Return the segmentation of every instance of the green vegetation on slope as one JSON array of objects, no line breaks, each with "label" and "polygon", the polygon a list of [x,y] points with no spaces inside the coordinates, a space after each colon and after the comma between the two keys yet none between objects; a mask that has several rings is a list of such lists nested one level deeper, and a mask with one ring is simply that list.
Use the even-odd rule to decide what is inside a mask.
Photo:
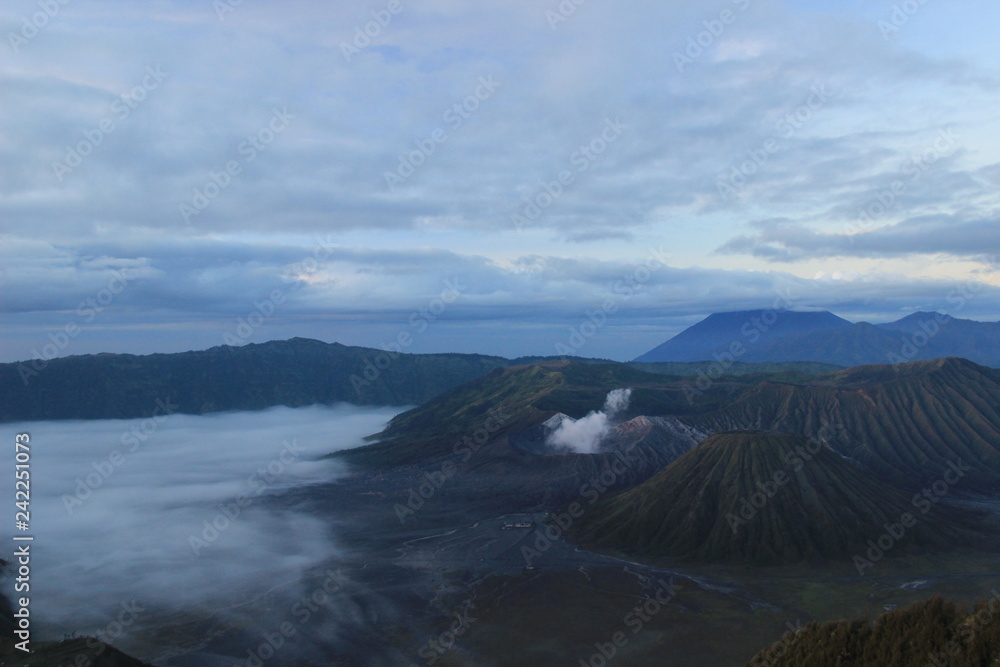
[{"label": "green vegetation on slope", "polygon": [[[517,366],[495,370],[488,375],[446,392],[421,406],[397,416],[378,437],[379,442],[362,448],[337,453],[337,457],[373,465],[398,465],[419,462],[450,454],[458,442],[487,427],[491,440],[538,424],[559,411],[577,419],[601,408],[609,391],[619,388],[632,388],[632,406],[627,413],[657,415],[688,411],[699,407],[690,405],[675,378],[638,371],[623,364],[587,364],[565,361],[552,361],[526,366]],[[713,407],[733,391],[746,391],[747,385],[732,386],[726,383],[718,383],[703,399],[706,407]]]},{"label": "green vegetation on slope", "polygon": [[0,421],[63,419],[137,418],[157,415],[168,402],[178,413],[195,414],[232,410],[256,410],[278,405],[295,407],[344,401],[362,405],[412,405],[422,403],[444,391],[508,364],[499,357],[454,354],[400,355],[393,358],[383,351],[298,338],[239,347],[220,346],[203,351],[142,356],[118,354],[87,355],[55,359],[24,382],[21,376],[27,366],[0,364]]},{"label": "green vegetation on slope", "polygon": [[[222,346],[202,351],[154,355],[104,354],[65,357],[51,360],[0,364],[0,422],[58,419],[107,419],[149,417],[161,414],[166,404],[179,413],[196,414],[233,410],[256,410],[278,405],[294,407],[347,401],[359,405],[419,405],[447,390],[501,368],[524,365],[523,360],[512,361],[498,357],[470,354],[391,354],[381,350],[324,343],[316,340],[297,338],[238,347]],[[603,360],[573,359],[574,365],[627,366]],[[752,367],[740,365],[732,373],[750,372]],[[538,358],[534,361],[554,362],[559,358]]]},{"label": "green vegetation on slope", "polygon": [[892,552],[901,554],[918,545],[944,548],[969,534],[961,526],[971,526],[969,519],[943,506],[935,506],[923,515],[911,502],[911,495],[877,481],[818,442],[789,434],[739,431],[713,435],[641,485],[602,502],[580,522],[578,536],[584,541],[644,556],[670,556],[689,560],[767,565],[824,559],[841,560],[865,553],[866,541],[883,534],[885,524],[898,524],[905,513],[917,517],[916,525],[904,530]]},{"label": "green vegetation on slope", "polygon": [[973,468],[961,483],[961,491],[992,491],[1000,486],[1000,371],[955,358],[895,365],[863,366],[816,378],[804,385],[763,382],[717,411],[693,417],[688,421],[702,430],[715,431],[738,429],[776,430],[829,440],[832,448],[872,469],[880,479],[910,487],[938,481],[950,462],[960,461]]},{"label": "green vegetation on slope", "polygon": [[873,620],[845,620],[823,624],[811,623],[796,633],[790,633],[782,640],[763,650],[748,663],[748,667],[845,667],[921,667],[927,665],[955,667],[989,667],[1000,663],[1000,594],[995,593],[989,601],[976,603],[971,609],[960,607],[937,596],[902,609],[886,613]]},{"label": "green vegetation on slope", "polygon": [[[724,371],[727,376],[767,375],[778,376],[771,378],[777,381],[793,381],[806,378],[813,374],[828,374],[841,370],[843,366],[814,362],[770,362],[750,363],[738,362],[727,362]],[[697,376],[704,373],[714,372],[713,365],[718,365],[718,362],[707,360],[698,362],[629,362],[629,366],[647,372],[681,376]]]}]

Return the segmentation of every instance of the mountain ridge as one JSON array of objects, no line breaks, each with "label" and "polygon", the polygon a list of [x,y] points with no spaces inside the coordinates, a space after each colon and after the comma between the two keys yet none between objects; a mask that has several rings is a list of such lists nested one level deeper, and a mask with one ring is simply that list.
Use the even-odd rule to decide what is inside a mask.
[{"label": "mountain ridge", "polygon": [[1000,368],[1000,350],[996,344],[1000,337],[1000,322],[982,322],[956,318],[942,313],[919,311],[892,322],[874,324],[867,322],[852,323],[826,311],[820,313],[785,310],[749,310],[712,314],[634,360],[644,362],[707,362],[724,359],[751,363],[772,362],[813,362],[847,367],[883,363],[895,363],[954,356],[967,358],[982,365]]},{"label": "mountain ridge", "polygon": [[732,346],[756,344],[769,341],[779,336],[838,328],[852,324],[828,311],[809,312],[769,309],[752,310],[714,313],[634,360],[638,362],[676,361],[691,362],[711,360],[716,353],[733,353]]},{"label": "mountain ridge", "polygon": [[[615,364],[664,375],[697,375],[699,367],[689,364],[633,364],[578,357],[524,357],[512,359],[486,355],[458,353],[398,353],[303,338],[293,338],[235,347],[224,345],[203,350],[145,355],[102,353],[0,364],[0,422],[58,419],[120,419],[159,416],[167,404],[177,413],[200,414],[231,410],[257,410],[279,405],[294,407],[343,401],[360,405],[403,406],[420,405],[443,392],[503,367],[567,361],[596,365]],[[793,375],[830,371],[840,367],[812,364],[766,364],[760,367],[741,363],[730,370],[735,376],[775,372]]]},{"label": "mountain ridge", "polygon": [[[866,541],[884,531],[886,525],[910,523],[900,517],[918,514],[908,493],[879,482],[818,441],[778,431],[733,430],[712,435],[639,486],[603,501],[581,520],[577,535],[584,543],[613,548],[634,555],[710,562],[774,565],[823,560],[846,560],[863,551]],[[899,538],[900,552],[928,546],[943,548],[962,535],[971,521],[952,509],[937,505]]]},{"label": "mountain ridge", "polygon": [[740,428],[778,430],[827,440],[838,453],[860,462],[881,479],[906,487],[935,481],[950,461],[961,460],[974,468],[963,481],[963,491],[991,492],[1000,487],[1000,371],[957,358],[849,368],[804,384],[760,382],[724,407],[688,418],[688,423],[710,433]]}]

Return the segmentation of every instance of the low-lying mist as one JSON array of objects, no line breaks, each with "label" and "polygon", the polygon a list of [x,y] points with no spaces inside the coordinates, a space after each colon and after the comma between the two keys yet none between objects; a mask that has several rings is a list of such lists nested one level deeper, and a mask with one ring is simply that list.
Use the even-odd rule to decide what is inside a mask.
[{"label": "low-lying mist", "polygon": [[[320,458],[329,452],[361,445],[363,436],[378,432],[400,409],[340,405],[332,407],[284,408],[203,416],[175,415],[139,420],[36,422],[4,425],[5,442],[14,442],[14,433],[30,433],[32,482],[31,517],[32,550],[31,609],[41,638],[61,638],[62,633],[92,634],[107,627],[131,600],[159,614],[197,609],[213,614],[281,585],[295,586],[304,571],[327,561],[338,553],[328,525],[281,500],[281,490],[333,480],[344,471],[335,462]],[[1,465],[3,498],[13,498],[12,455]],[[6,596],[13,597],[13,580],[8,576],[2,587]],[[3,534],[10,544],[10,528]]]}]

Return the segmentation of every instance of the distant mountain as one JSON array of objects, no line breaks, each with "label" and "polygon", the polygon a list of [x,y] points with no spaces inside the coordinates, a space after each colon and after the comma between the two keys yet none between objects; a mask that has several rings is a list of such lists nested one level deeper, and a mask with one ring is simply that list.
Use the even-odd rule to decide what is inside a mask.
[{"label": "distant mountain", "polygon": [[295,407],[344,401],[362,405],[419,405],[444,391],[511,363],[499,357],[461,354],[390,354],[382,351],[300,338],[235,347],[221,346],[202,351],[140,356],[124,354],[101,354],[56,358],[35,372],[31,362],[0,364],[0,421],[63,419],[136,418],[162,414],[167,404],[178,413],[197,414],[230,410],[254,410],[279,405]]},{"label": "distant mountain", "polygon": [[[842,370],[844,366],[815,362],[769,362],[753,363],[735,362],[725,367],[725,374],[731,376],[767,375],[773,377],[783,375],[791,381],[795,379],[803,379],[807,375],[824,374]],[[680,376],[697,376],[706,372],[706,365],[704,361],[694,362],[638,362],[634,361],[627,364],[632,367],[646,372]]]},{"label": "distant mountain", "polygon": [[950,317],[934,312],[918,312],[891,323],[877,325],[881,328],[905,334],[910,346],[917,349],[917,355],[914,359],[930,359],[951,356],[959,356],[984,365],[1000,368],[1000,322],[981,322]]},{"label": "distant mountain", "polygon": [[843,620],[821,624],[813,622],[763,650],[747,663],[747,667],[798,667],[805,665],[820,667],[847,665],[858,667],[906,667],[929,665],[947,665],[951,667],[984,667],[1000,664],[1000,615],[996,614],[995,599],[978,602],[970,608],[961,607],[936,596],[905,608],[891,611],[872,619]]},{"label": "distant mountain", "polygon": [[[733,344],[743,351],[735,356],[736,361],[751,363],[774,362],[814,362],[845,367],[861,365],[905,362],[956,356],[984,365],[1000,368],[1000,322],[981,322],[957,319],[938,313],[928,312],[914,313],[898,321],[877,325],[862,322],[854,324],[828,313],[806,313],[763,311],[746,311],[712,315],[638,358],[636,362],[695,361],[709,362],[724,356]],[[764,331],[764,315],[769,312],[775,324]]]},{"label": "distant mountain", "polygon": [[955,358],[900,364],[856,367],[816,378],[810,383],[796,384],[762,382],[718,410],[688,417],[685,421],[707,432],[741,429],[781,430],[827,441],[838,452],[857,461],[884,480],[910,487],[937,481],[950,462],[960,460],[971,468],[959,483],[963,492],[1000,490],[1000,371]]},{"label": "distant mountain", "polygon": [[[393,354],[380,350],[297,338],[235,347],[221,346],[201,351],[153,355],[103,354],[62,357],[46,362],[34,361],[0,364],[0,422],[58,419],[107,419],[149,417],[161,414],[169,401],[170,409],[189,415],[231,410],[255,410],[280,405],[293,407],[344,402],[362,405],[419,405],[445,391],[500,368],[528,365],[543,361],[564,360],[583,365],[614,365],[618,362],[581,358],[535,357],[510,360],[499,357],[473,354]],[[827,372],[835,368],[816,364],[739,364],[730,369],[733,375],[750,375],[776,371],[790,380],[806,373]],[[701,368],[690,364],[639,364],[640,369],[660,374],[697,375]]]},{"label": "distant mountain", "polygon": [[794,358],[846,367],[875,364],[882,364],[897,360],[902,362],[911,361],[921,356],[911,358],[903,356],[903,342],[899,333],[862,322],[837,329],[788,335],[750,347],[742,359],[748,362],[772,361],[776,358],[790,359]]},{"label": "distant mountain", "polygon": [[[884,525],[898,522],[903,514],[916,512],[908,494],[878,481],[826,447],[799,436],[772,432],[739,431],[715,434],[639,486],[601,502],[580,520],[577,536],[585,543],[608,547],[631,554],[655,557],[668,556],[699,561],[767,565],[826,559],[850,559],[853,555],[864,552],[866,541],[886,531]],[[937,504],[900,538],[898,553],[921,547],[945,548],[964,536],[961,524],[972,524],[952,510]]]},{"label": "distant mountain", "polygon": [[[779,311],[771,309],[715,313],[678,334],[664,343],[634,360],[638,362],[661,362],[666,361],[689,362],[713,360],[715,355],[730,353],[733,345],[741,345],[746,349],[751,346],[766,343],[776,338],[787,335],[826,330],[848,326],[852,323],[826,311],[815,312]],[[814,361],[811,359],[767,359],[767,361]]]}]

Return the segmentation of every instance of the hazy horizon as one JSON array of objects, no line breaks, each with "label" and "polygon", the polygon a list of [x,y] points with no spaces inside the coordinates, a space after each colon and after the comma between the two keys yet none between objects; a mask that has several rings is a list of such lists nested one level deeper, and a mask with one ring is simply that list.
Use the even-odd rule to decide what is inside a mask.
[{"label": "hazy horizon", "polygon": [[[489,351],[465,344],[458,346],[466,349],[457,350],[447,347],[438,348],[432,347],[420,350],[404,350],[403,353],[426,354],[443,354],[452,353],[477,354],[515,359],[521,357],[530,357],[565,356],[559,349],[529,351],[521,350],[516,353],[503,354],[499,351]],[[682,327],[676,331],[663,334],[663,338],[657,339],[649,346],[636,350],[615,345],[608,356],[587,354],[585,349],[581,349],[580,354],[571,355],[586,358],[608,359],[612,361],[629,362],[659,344],[675,336],[688,327]],[[165,345],[163,349],[156,349],[141,351],[133,351],[100,347],[99,342],[95,342],[95,349],[77,349],[85,346],[75,346],[68,356],[115,353],[141,355],[179,353],[205,350],[210,348],[189,348],[182,345],[172,349]],[[287,338],[262,336],[259,340],[251,340],[241,344],[262,343],[302,338],[314,340],[329,344],[338,343],[351,346],[381,350],[395,350],[390,345],[395,339],[391,336],[387,336],[382,344],[363,343],[357,344],[349,344],[340,340],[317,338],[311,336],[291,335]],[[45,345],[52,344],[48,338],[41,348],[34,348],[38,353],[38,357],[12,358],[0,358],[0,363],[8,363],[28,361],[32,358],[45,359]],[[882,324],[896,321],[912,314],[926,311],[916,310],[891,319],[882,318],[863,321],[873,324]],[[955,318],[983,322],[1000,321],[970,318]],[[690,324],[696,324],[712,314],[693,319]],[[824,309],[797,310],[787,312],[816,312]],[[728,312],[744,312],[755,309],[742,309]],[[613,346],[613,341],[605,341]],[[567,332],[571,334],[573,327]]]}]

